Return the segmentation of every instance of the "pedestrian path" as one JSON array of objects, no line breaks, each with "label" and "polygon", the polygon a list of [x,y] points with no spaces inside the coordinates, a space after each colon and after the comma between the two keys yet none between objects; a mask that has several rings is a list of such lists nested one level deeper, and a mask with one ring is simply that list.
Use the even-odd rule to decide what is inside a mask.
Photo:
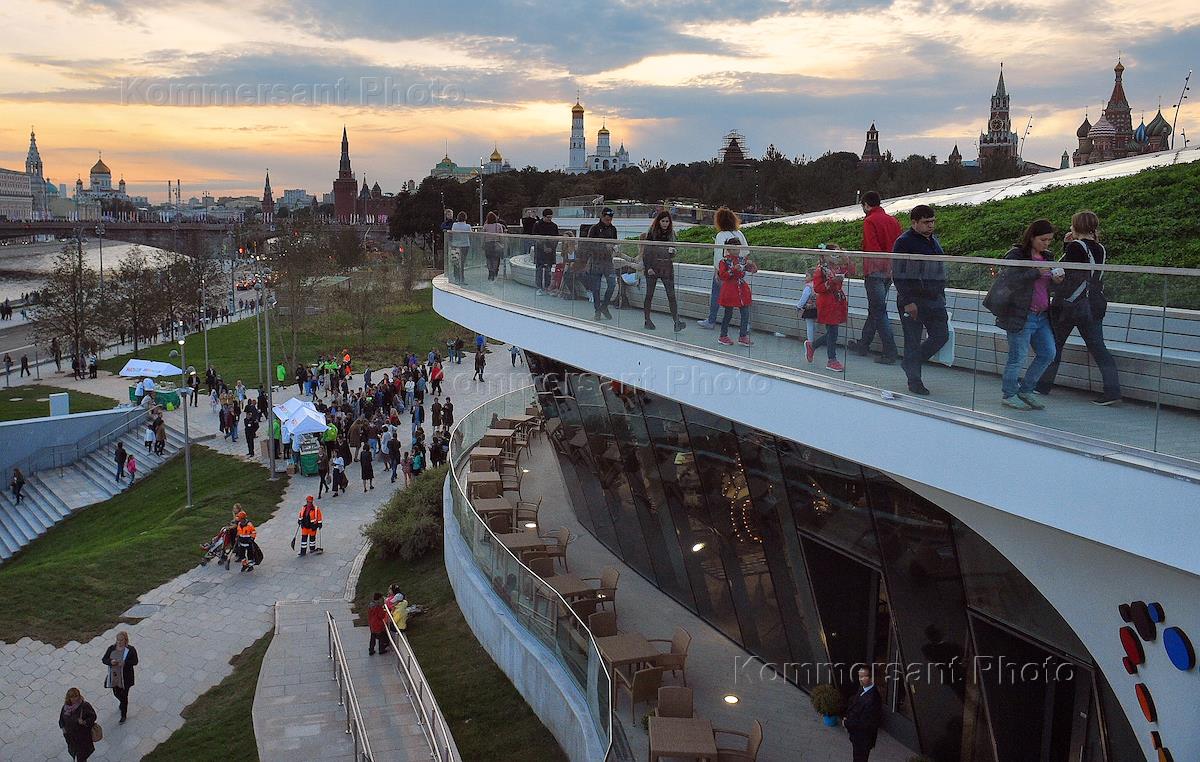
[{"label": "pedestrian path", "polygon": [[[393,492],[386,478],[376,478],[376,489],[363,494],[354,465],[349,468],[351,489],[342,497],[318,501],[326,517],[321,539],[327,552],[317,558],[298,558],[289,546],[296,528],[296,514],[306,495],[316,494],[316,477],[291,477],[280,506],[247,506],[265,556],[263,565],[248,575],[213,565],[195,568],[143,595],[130,614],[139,621],[114,627],[86,643],[71,642],[60,648],[25,638],[0,648],[0,758],[36,762],[65,759],[65,747],[56,721],[66,688],[76,685],[96,708],[106,734],[91,762],[125,762],[141,758],[183,724],[180,711],[230,673],[229,660],[273,627],[277,601],[308,601],[343,597],[363,541],[360,529]],[[531,383],[525,367],[510,368],[506,348],[493,346],[485,383],[471,381],[471,364],[447,365],[443,390],[453,398],[459,416],[486,400]],[[117,701],[103,688],[104,668],[99,660],[119,629],[127,630],[140,658],[127,724],[117,725]],[[68,376],[54,383],[120,399],[127,398],[127,380],[113,377],[78,382]],[[191,409],[190,430],[193,437],[216,434],[217,420],[203,403]],[[218,436],[204,444],[225,454],[246,457],[245,442],[234,443]],[[275,394],[276,404],[296,394],[294,386]],[[180,426],[181,414],[174,410],[167,419],[171,426]]]},{"label": "pedestrian path", "polygon": [[[19,550],[78,509],[109,499],[133,485],[128,476],[119,482],[115,477],[115,456],[117,443],[113,442],[90,453],[63,468],[48,469],[28,475],[20,504],[15,503],[9,491],[0,492],[0,562],[7,560]],[[171,426],[167,427],[166,451],[162,457],[146,450],[142,441],[143,426],[136,425],[120,438],[127,452],[135,455],[138,478],[144,477],[180,451],[184,442],[182,434]]]}]

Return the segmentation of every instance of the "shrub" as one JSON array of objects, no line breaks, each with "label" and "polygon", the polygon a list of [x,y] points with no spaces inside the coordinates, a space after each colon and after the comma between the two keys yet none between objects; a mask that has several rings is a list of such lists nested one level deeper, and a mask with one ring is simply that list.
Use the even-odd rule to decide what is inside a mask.
[{"label": "shrub", "polygon": [[379,508],[373,521],[362,529],[363,533],[385,557],[397,557],[405,561],[417,560],[440,545],[442,533],[442,486],[447,473],[447,466],[425,470],[405,489],[397,490],[387,502]]},{"label": "shrub", "polygon": [[830,684],[821,684],[814,687],[810,695],[810,699],[815,710],[822,715],[841,715],[845,707],[844,697],[836,687]]}]

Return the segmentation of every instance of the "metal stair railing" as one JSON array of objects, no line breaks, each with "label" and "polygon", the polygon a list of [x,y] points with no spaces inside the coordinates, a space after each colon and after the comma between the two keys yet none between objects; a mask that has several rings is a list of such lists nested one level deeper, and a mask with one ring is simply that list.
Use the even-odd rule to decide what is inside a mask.
[{"label": "metal stair railing", "polygon": [[353,735],[354,749],[355,762],[375,762],[366,730],[358,700],[350,674],[349,666],[335,621],[330,613],[326,610],[329,658],[334,662],[334,679],[339,683],[339,706],[345,706],[346,724],[346,734]]}]

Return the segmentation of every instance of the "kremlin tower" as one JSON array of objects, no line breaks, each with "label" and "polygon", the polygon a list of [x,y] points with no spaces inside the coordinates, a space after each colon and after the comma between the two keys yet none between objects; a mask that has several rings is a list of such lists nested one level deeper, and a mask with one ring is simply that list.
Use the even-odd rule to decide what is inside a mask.
[{"label": "kremlin tower", "polygon": [[263,195],[261,203],[262,220],[264,224],[271,224],[274,220],[275,204],[270,183],[269,174],[269,170],[266,171],[265,181]]},{"label": "kremlin tower", "polygon": [[350,223],[355,214],[356,200],[358,193],[358,186],[350,163],[347,132],[344,126],[341,144],[341,150],[338,175],[333,184],[334,208],[335,221],[342,223]]}]

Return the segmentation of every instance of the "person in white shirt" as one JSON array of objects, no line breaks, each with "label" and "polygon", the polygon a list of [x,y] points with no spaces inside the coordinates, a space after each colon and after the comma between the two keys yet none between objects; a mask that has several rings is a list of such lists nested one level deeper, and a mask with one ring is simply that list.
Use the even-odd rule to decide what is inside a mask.
[{"label": "person in white shirt", "polygon": [[466,212],[459,212],[456,220],[451,228],[451,253],[453,276],[458,281],[465,281],[465,266],[467,255],[471,245],[471,227],[467,220]]}]

